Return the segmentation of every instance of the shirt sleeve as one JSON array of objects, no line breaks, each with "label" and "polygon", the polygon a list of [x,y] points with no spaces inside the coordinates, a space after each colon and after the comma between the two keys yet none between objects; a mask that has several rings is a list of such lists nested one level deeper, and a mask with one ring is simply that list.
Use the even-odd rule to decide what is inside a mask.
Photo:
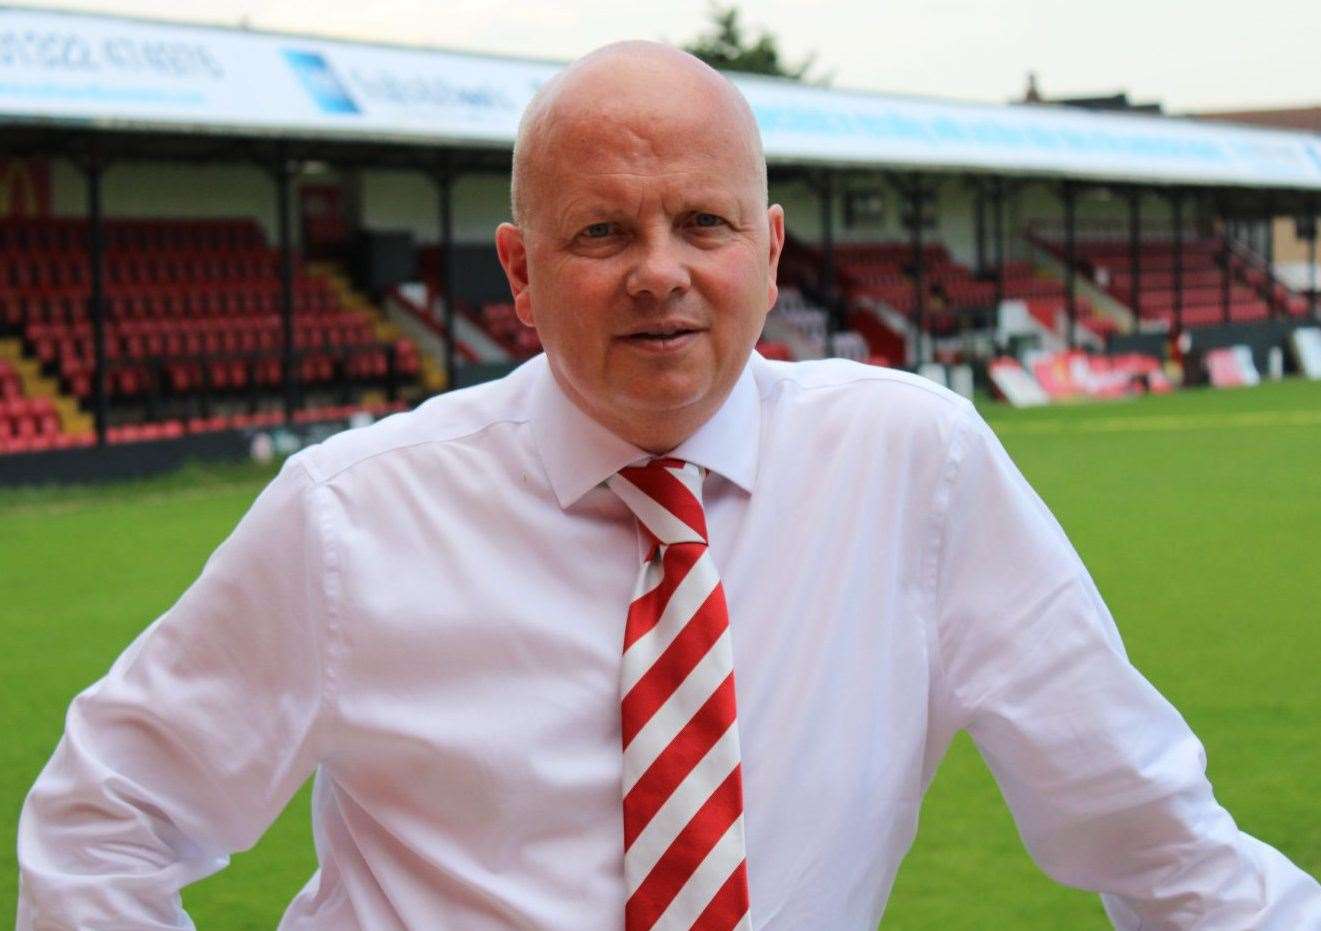
[{"label": "shirt sleeve", "polygon": [[1101,892],[1108,915],[1119,930],[1195,928],[1199,931],[1292,931],[1321,927],[1321,887],[1279,852],[1241,832],[1215,799],[1206,776],[1204,749],[1179,714],[1128,661],[1114,623],[1085,568],[1057,522],[1017,470],[992,432],[969,407],[954,434],[937,513],[942,513],[935,591],[942,731],[968,730],[991,769],[1030,853],[1040,868],[1059,882]]},{"label": "shirt sleeve", "polygon": [[63,737],[27,798],[19,821],[20,888],[17,927],[22,931],[86,928],[182,929],[194,927],[181,906],[180,888],[227,865],[229,853],[252,846],[315,767],[324,742],[325,626],[324,563],[316,487],[298,457],[289,460],[176,604],[146,629],[115,662],[105,677],[73,699]]}]

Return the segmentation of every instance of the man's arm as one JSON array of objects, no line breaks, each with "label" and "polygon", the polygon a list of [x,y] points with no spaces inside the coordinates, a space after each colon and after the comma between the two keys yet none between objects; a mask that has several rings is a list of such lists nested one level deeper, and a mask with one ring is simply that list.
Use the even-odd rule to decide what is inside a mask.
[{"label": "man's arm", "polygon": [[1321,887],[1275,850],[1239,831],[1229,814],[1215,800],[1205,774],[1204,749],[1177,712],[1128,661],[1111,616],[1065,534],[979,417],[970,411],[952,440],[951,463],[938,507],[943,513],[937,552],[938,715],[942,732],[967,729],[993,772],[1032,857],[1043,870],[1060,882],[1101,892],[1109,916],[1119,929],[1194,928],[1205,931],[1296,931],[1321,928]]},{"label": "man's arm", "polygon": [[19,825],[20,892],[17,924],[20,931],[105,927],[148,929],[192,928],[178,896],[180,888],[225,866],[229,853],[252,845],[316,765],[324,742],[327,609],[323,587],[326,571],[318,492],[301,461],[291,458],[179,601],[133,642],[103,679],[75,698],[68,713],[65,734],[25,802]]}]

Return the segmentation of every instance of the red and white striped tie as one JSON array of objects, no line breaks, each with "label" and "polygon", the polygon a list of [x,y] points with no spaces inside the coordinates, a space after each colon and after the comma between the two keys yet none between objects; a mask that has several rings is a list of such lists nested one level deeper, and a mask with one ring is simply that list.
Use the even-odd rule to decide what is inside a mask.
[{"label": "red and white striped tie", "polygon": [[652,544],[627,616],[620,688],[622,709],[624,860],[627,888],[626,931],[748,931],[750,927],[740,755],[728,613],[722,586],[709,552],[701,492],[703,473],[698,466],[673,459],[656,459],[643,466],[625,468],[608,480],[608,485],[633,511]]}]

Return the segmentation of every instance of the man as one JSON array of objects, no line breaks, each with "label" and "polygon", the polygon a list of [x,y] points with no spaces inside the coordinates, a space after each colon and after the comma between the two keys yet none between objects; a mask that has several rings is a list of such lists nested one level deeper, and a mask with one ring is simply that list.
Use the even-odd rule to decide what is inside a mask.
[{"label": "man", "polygon": [[500,382],[446,396],[293,457],[190,588],[70,710],[67,733],[27,802],[20,830],[21,928],[187,928],[176,892],[252,843],[311,771],[319,870],[285,913],[287,929],[720,928],[851,931],[876,927],[929,780],[953,733],[966,727],[987,757],[1035,860],[1057,880],[1099,890],[1118,928],[1321,929],[1321,888],[1277,852],[1238,831],[1205,782],[1201,747],[1176,713],[1127,662],[1110,616],[1065,536],[967,403],[918,377],[838,361],[788,366],[750,354],[775,292],[784,216],[767,202],[765,167],[752,114],[732,86],[688,55],[632,42],[590,54],[543,88],[524,116],[514,161],[513,219],[496,238],[521,319],[538,330],[547,352]]}]

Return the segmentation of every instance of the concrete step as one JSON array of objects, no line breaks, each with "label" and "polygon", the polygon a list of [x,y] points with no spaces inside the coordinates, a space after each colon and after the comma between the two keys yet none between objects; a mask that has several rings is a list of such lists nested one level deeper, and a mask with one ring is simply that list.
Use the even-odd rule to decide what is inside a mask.
[{"label": "concrete step", "polygon": [[59,416],[63,432],[68,433],[90,432],[94,427],[92,418],[81,410],[75,398],[61,393],[58,381],[42,375],[39,361],[24,356],[21,341],[12,338],[0,340],[0,357],[10,362],[12,368],[18,372],[24,395],[30,398],[51,398]]},{"label": "concrete step", "polygon": [[420,380],[428,394],[438,393],[444,391],[448,384],[448,380],[441,364],[429,355],[424,353],[419,353]]}]

